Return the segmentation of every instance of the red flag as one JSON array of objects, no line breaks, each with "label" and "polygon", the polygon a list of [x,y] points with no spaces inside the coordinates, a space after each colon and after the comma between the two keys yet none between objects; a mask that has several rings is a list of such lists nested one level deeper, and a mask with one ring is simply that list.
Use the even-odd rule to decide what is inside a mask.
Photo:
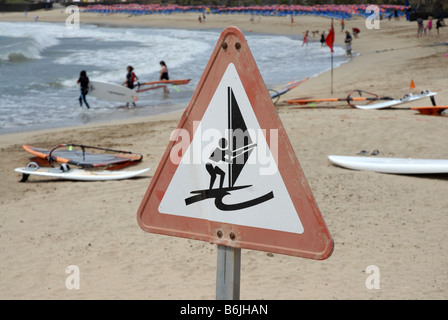
[{"label": "red flag", "polygon": [[330,49],[332,53],[334,52],[333,49],[334,40],[335,38],[333,25],[333,21],[332,20],[331,28],[325,40],[325,41],[327,45]]}]

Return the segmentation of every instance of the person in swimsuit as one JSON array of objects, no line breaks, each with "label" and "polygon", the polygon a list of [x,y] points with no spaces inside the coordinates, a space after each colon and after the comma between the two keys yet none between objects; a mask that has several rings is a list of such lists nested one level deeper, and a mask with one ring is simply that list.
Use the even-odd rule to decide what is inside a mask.
[{"label": "person in swimsuit", "polygon": [[437,35],[439,35],[439,28],[443,26],[442,24],[442,20],[439,18],[436,23]]},{"label": "person in swimsuit", "polygon": [[432,17],[430,16],[428,17],[427,28],[429,37],[431,37],[431,32],[433,24],[432,21]]},{"label": "person in swimsuit", "polygon": [[85,72],[84,70],[80,72],[80,76],[78,80],[77,81],[78,84],[80,84],[80,91],[81,91],[79,99],[80,106],[81,108],[84,102],[86,106],[89,110],[90,108],[86,100],[86,96],[88,93],[89,79],[86,74],[86,70]]},{"label": "person in swimsuit", "polygon": [[[121,84],[124,85],[126,84],[127,87],[132,90],[134,88],[134,84],[137,80],[138,82],[138,78],[133,71],[135,69],[131,66],[128,66],[127,69],[128,72],[126,76],[126,81],[125,81]],[[129,103],[127,103],[126,106],[127,108],[129,105]],[[134,101],[132,105],[136,106]]]},{"label": "person in swimsuit", "polygon": [[[169,80],[168,69],[165,62],[164,61],[160,61],[161,68],[159,78],[159,80]],[[165,85],[163,88],[165,93],[169,93],[169,91]]]},{"label": "person in swimsuit", "polygon": [[323,31],[321,35],[321,40],[320,38],[321,46],[322,47],[326,46],[325,45],[325,31]]},{"label": "person in swimsuit", "polygon": [[134,88],[134,84],[138,79],[138,78],[133,71],[135,69],[131,66],[128,66],[127,69],[128,72],[126,76],[126,81],[125,81],[121,84],[123,85],[127,84],[126,85],[129,89],[133,89]]},{"label": "person in swimsuit", "polygon": [[303,36],[302,43],[302,48],[304,45],[308,46],[308,40],[309,32],[307,29]]}]

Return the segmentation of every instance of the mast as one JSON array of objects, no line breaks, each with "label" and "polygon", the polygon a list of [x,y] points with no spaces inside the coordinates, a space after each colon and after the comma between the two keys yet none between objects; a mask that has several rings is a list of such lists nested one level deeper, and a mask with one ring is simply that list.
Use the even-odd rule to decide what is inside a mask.
[{"label": "mast", "polygon": [[[232,110],[232,92],[231,87],[228,87],[228,140],[228,150],[232,151],[228,154],[230,154],[230,156],[233,151],[233,145],[232,147],[233,141],[233,131]],[[233,160],[228,162],[228,166],[229,170],[228,172],[229,188],[233,187],[232,178],[232,170]]]}]

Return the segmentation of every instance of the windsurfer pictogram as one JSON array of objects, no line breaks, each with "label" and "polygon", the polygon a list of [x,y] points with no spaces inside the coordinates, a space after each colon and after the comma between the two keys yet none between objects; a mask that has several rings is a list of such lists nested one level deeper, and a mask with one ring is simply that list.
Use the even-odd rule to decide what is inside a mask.
[{"label": "windsurfer pictogram", "polygon": [[[184,200],[187,205],[207,199],[215,199],[215,206],[219,209],[225,211],[238,210],[254,206],[274,198],[273,192],[271,191],[262,196],[243,202],[231,204],[224,204],[222,199],[233,191],[252,187],[252,185],[234,185],[247,162],[251,153],[256,147],[248,133],[247,128],[231,87],[228,87],[227,93],[228,101],[228,138],[224,137],[220,139],[218,145],[211,154],[207,163],[204,169],[210,174],[210,181],[208,189],[190,191],[194,195]],[[219,187],[214,188],[216,180],[219,175]],[[227,187],[224,186],[227,175]]]}]

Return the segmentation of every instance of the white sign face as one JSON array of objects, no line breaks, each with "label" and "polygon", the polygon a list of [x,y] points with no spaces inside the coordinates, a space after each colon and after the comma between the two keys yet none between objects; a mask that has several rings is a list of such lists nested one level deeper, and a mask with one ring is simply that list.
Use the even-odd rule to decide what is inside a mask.
[{"label": "white sign face", "polygon": [[[230,62],[200,122],[196,124],[196,129],[191,143],[178,160],[179,164],[159,206],[159,212],[163,214],[181,216],[231,224],[301,234],[305,231],[277,166],[277,132],[269,132],[271,150],[266,140],[266,133],[261,129],[234,64]],[[178,154],[180,142],[172,149],[172,154]],[[170,161],[177,161],[173,155]]]}]

